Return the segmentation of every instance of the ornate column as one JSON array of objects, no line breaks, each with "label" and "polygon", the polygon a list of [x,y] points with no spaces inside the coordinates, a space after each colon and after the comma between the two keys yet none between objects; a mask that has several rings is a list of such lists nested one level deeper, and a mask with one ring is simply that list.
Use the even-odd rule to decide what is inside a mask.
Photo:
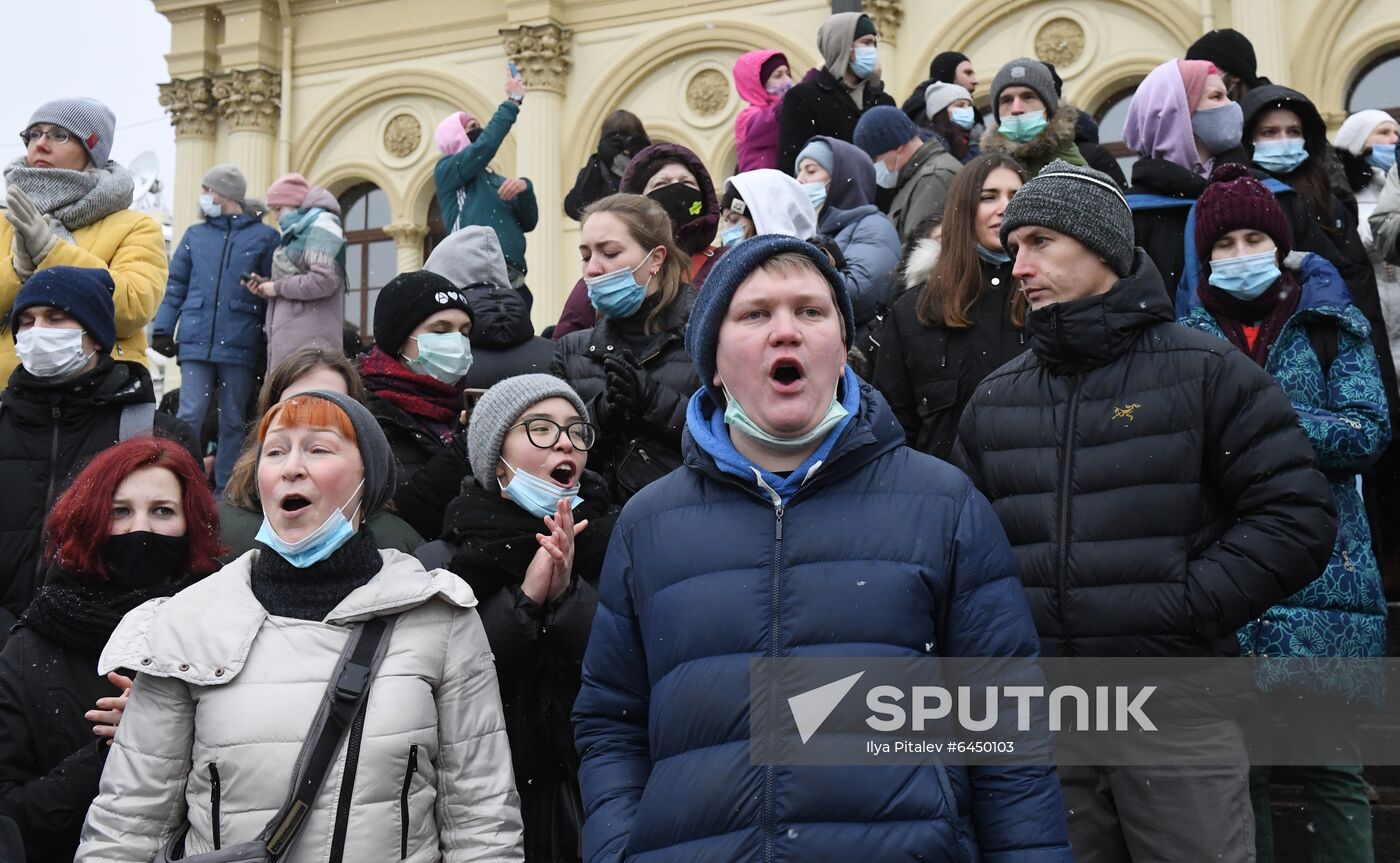
[{"label": "ornate column", "polygon": [[903,18],[902,0],[864,0],[863,6],[865,14],[875,23],[881,43],[888,43],[892,46],[897,45],[897,34]]},{"label": "ornate column", "polygon": [[556,321],[575,279],[560,267],[564,215],[562,209],[565,179],[558,142],[562,140],[563,97],[569,68],[572,32],[551,22],[501,30],[506,56],[517,65],[528,89],[514,132],[519,176],[531,179],[539,207],[539,221],[534,231],[527,235],[528,282],[534,297],[532,316],[537,330]]},{"label": "ornate column", "polygon": [[1248,36],[1254,48],[1257,61],[1258,75],[1269,78],[1274,84],[1287,85],[1291,77],[1290,54],[1284,23],[1287,13],[1283,0],[1232,0],[1232,27]]},{"label": "ornate column", "polygon": [[409,223],[394,223],[383,227],[384,232],[396,242],[397,272],[402,273],[421,269],[424,262],[423,246],[427,233],[427,227]]},{"label": "ornate column", "polygon": [[280,76],[265,69],[233,70],[214,79],[212,93],[217,100],[219,113],[229,128],[229,161],[246,175],[250,197],[261,198],[274,177],[280,102]]},{"label": "ornate column", "polygon": [[210,77],[197,77],[186,79],[177,79],[159,85],[159,103],[169,114],[176,133],[176,161],[173,193],[168,199],[172,214],[173,241],[178,242],[186,228],[198,218],[198,198],[201,179],[213,162],[217,111]]}]

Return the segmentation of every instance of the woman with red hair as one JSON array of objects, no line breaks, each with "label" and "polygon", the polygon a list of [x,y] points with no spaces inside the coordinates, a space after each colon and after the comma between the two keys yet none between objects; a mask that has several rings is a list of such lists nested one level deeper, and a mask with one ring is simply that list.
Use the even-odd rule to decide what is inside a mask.
[{"label": "woman with red hair", "polygon": [[52,508],[48,521],[48,578],[0,653],[0,814],[18,823],[29,861],[73,859],[88,806],[96,796],[108,749],[132,682],[117,670],[103,677],[94,673],[101,651],[124,614],[149,599],[173,594],[182,583],[214,572],[220,547],[216,505],[198,465],[181,445],[158,437],[137,437],[121,443],[96,455]]}]

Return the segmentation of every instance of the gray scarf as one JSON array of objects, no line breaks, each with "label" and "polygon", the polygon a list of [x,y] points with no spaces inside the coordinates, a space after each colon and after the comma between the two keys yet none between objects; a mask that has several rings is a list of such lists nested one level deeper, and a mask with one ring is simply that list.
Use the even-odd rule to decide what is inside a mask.
[{"label": "gray scarf", "polygon": [[134,191],[134,183],[129,173],[113,160],[103,168],[90,167],[82,171],[54,168],[30,168],[25,157],[20,157],[4,169],[5,184],[18,187],[31,199],[42,213],[51,216],[50,224],[56,236],[72,242],[72,231],[94,223],[131,205]]}]

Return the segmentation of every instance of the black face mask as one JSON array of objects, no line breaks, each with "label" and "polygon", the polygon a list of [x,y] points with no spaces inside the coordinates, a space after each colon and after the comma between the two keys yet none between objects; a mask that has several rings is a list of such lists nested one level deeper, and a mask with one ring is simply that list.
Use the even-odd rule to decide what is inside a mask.
[{"label": "black face mask", "polygon": [[678,228],[703,215],[704,211],[704,203],[700,192],[683,183],[673,183],[657,189],[647,195],[661,205],[665,210],[674,228]]},{"label": "black face mask", "polygon": [[482,133],[483,129],[480,127],[475,127],[467,131],[467,136],[470,142],[475,143]]},{"label": "black face mask", "polygon": [[144,531],[134,531],[129,533],[109,536],[104,544],[103,558],[110,575],[110,583],[115,586],[136,590],[177,582],[184,576],[189,544],[188,536],[170,536]]}]

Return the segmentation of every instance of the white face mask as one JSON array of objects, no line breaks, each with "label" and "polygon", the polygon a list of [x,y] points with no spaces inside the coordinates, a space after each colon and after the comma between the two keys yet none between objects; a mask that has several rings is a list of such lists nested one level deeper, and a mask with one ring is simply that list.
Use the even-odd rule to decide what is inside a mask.
[{"label": "white face mask", "polygon": [[215,218],[222,214],[221,206],[215,202],[212,195],[208,194],[200,195],[199,204],[202,213],[208,218]]},{"label": "white face mask", "polygon": [[85,331],[79,329],[33,326],[18,334],[16,345],[17,354],[24,368],[37,378],[64,378],[81,371],[93,354],[84,354],[82,341]]}]

